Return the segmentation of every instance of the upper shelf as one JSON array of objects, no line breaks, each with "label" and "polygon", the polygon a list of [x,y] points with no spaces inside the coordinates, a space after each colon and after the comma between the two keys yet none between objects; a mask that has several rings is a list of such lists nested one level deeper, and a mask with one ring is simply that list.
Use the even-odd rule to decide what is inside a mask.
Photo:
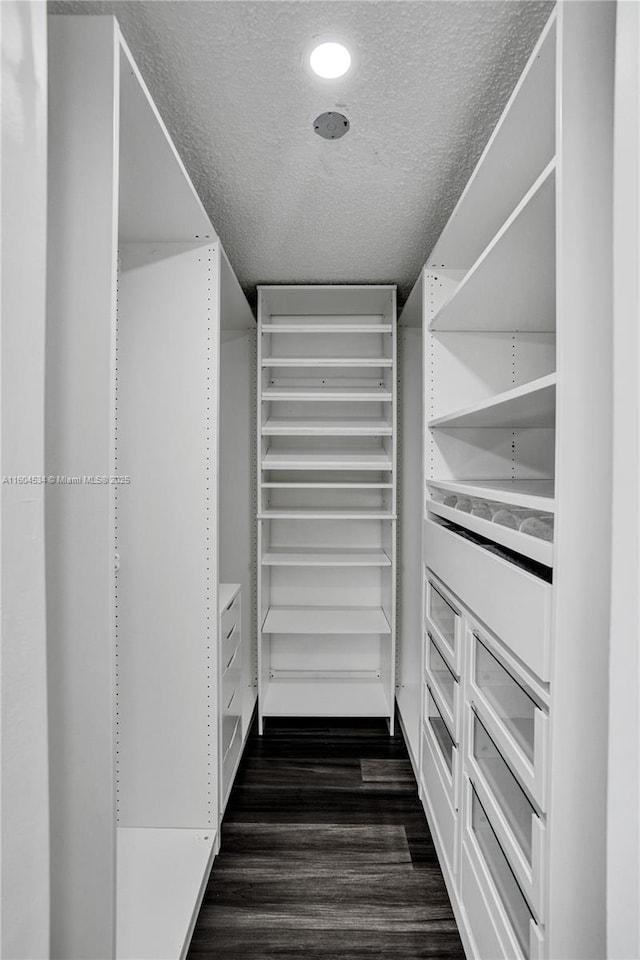
[{"label": "upper shelf", "polygon": [[119,242],[168,241],[204,241],[216,238],[216,234],[147,88],[123,38],[118,32],[120,45],[119,186]]},{"label": "upper shelf", "polygon": [[301,419],[269,418],[262,426],[262,436],[379,436],[392,434],[392,425],[386,420],[378,418],[366,418],[361,420],[331,419],[321,419],[317,418]]},{"label": "upper shelf", "polygon": [[263,322],[261,329],[263,333],[272,334],[321,334],[332,333],[343,334],[358,333],[375,334],[390,333],[394,330],[392,324],[383,322],[384,318],[370,316],[349,317],[332,316],[322,317],[313,315],[309,317],[299,316],[271,317],[269,322]]},{"label": "upper shelf", "polygon": [[322,358],[314,357],[262,357],[262,367],[351,367],[366,367],[377,368],[394,366],[392,358],[382,357],[326,357]]},{"label": "upper shelf", "polygon": [[451,480],[429,479],[426,486],[466,497],[477,497],[510,505],[551,513],[555,512],[554,487],[554,480],[522,479]]},{"label": "upper shelf", "polygon": [[483,330],[488,331],[551,331],[555,329],[555,161],[551,161],[460,283],[456,286],[452,295],[431,321],[429,329],[435,331]]},{"label": "upper shelf", "polygon": [[387,634],[391,632],[391,627],[382,609],[375,607],[357,607],[278,606],[269,608],[262,627],[262,633],[323,634]]},{"label": "upper shelf", "polygon": [[555,154],[555,87],[556,15],[555,10],[546,25],[478,163],[427,263],[428,269],[468,269],[474,262],[541,171]]},{"label": "upper shelf", "polygon": [[553,427],[555,423],[555,402],[556,374],[553,373],[463,409],[432,420],[428,424],[430,428],[488,427],[493,428]]},{"label": "upper shelf", "polygon": [[388,471],[392,469],[392,458],[384,449],[355,452],[343,448],[333,449],[316,449],[311,448],[296,450],[267,450],[262,459],[261,465],[263,470],[365,470]]},{"label": "upper shelf", "polygon": [[393,398],[392,391],[383,386],[375,384],[370,384],[361,386],[347,385],[285,386],[268,386],[262,390],[262,400],[267,401],[305,401],[340,402],[345,401],[368,402],[391,402]]},{"label": "upper shelf", "polygon": [[270,322],[271,318],[278,322],[307,318],[311,322],[333,318],[336,323],[348,316],[352,322],[365,322],[370,319],[384,317],[387,323],[391,323],[395,315],[396,287],[391,285],[348,285],[323,284],[319,285],[258,285],[259,314],[263,322]]}]

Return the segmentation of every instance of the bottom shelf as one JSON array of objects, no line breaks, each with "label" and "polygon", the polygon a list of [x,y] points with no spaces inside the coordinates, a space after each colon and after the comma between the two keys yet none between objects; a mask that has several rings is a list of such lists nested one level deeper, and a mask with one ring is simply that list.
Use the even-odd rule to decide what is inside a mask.
[{"label": "bottom shelf", "polygon": [[117,960],[182,960],[186,955],[213,860],[216,830],[141,828],[124,827],[117,830]]},{"label": "bottom shelf", "polygon": [[308,680],[270,680],[263,693],[262,716],[267,717],[324,717],[328,716],[345,717],[390,717],[390,709],[384,684],[379,680],[340,680],[310,679]]}]

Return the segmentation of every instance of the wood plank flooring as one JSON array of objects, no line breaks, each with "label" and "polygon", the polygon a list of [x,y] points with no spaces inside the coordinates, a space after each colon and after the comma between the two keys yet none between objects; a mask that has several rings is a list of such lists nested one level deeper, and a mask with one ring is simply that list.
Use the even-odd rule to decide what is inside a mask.
[{"label": "wood plank flooring", "polygon": [[223,822],[221,851],[216,859],[195,930],[187,960],[397,960],[465,960],[463,951],[402,736],[389,737],[384,720],[270,720],[261,739],[253,728]]}]

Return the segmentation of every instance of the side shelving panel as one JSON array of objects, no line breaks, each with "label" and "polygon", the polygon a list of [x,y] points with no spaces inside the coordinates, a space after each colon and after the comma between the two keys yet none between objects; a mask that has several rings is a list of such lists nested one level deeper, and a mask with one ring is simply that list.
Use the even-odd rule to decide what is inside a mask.
[{"label": "side shelving panel", "polygon": [[384,716],[393,730],[395,671],[396,375],[395,288],[388,286],[259,287],[258,314],[257,496],[259,592],[258,605],[259,719],[262,732],[264,719],[271,716]]}]

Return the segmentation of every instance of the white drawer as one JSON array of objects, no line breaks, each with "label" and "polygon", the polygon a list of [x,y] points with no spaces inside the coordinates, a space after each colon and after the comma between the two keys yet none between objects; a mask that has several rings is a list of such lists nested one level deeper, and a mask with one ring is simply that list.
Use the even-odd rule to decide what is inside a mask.
[{"label": "white drawer", "polygon": [[430,732],[423,725],[422,734],[422,785],[424,793],[429,823],[433,833],[437,836],[442,854],[452,875],[455,873],[456,855],[457,812],[454,801],[457,773],[457,748],[454,748],[453,776],[449,777],[443,770],[441,754]]},{"label": "white drawer", "polygon": [[242,692],[240,686],[236,690],[227,710],[223,712],[221,720],[221,747],[223,759],[226,754],[231,744],[236,731],[237,727],[241,720],[241,710]]},{"label": "white drawer", "polygon": [[240,605],[240,594],[238,593],[228,606],[221,612],[221,638],[223,639],[228,636],[235,626],[239,623]]},{"label": "white drawer", "polygon": [[477,711],[486,729],[525,788],[544,813],[546,807],[546,780],[547,758],[548,713],[542,709],[525,680],[502,659],[498,646],[480,628],[469,630],[470,665],[469,699],[473,708]]},{"label": "white drawer", "polygon": [[468,710],[469,727],[468,738],[469,751],[467,761],[475,790],[520,887],[528,900],[538,921],[543,921],[543,891],[545,839],[545,825],[495,743],[488,733],[481,719],[473,710]]},{"label": "white drawer", "polygon": [[221,681],[221,709],[223,713],[228,709],[227,705],[230,703],[237,689],[240,685],[242,676],[242,646],[239,642],[230,662],[224,669]]},{"label": "white drawer", "polygon": [[442,651],[431,630],[427,628],[427,634],[425,640],[425,661],[427,677],[427,681],[431,688],[436,690],[442,713],[455,740],[459,741],[459,732],[458,705],[460,693],[460,685],[448,662],[443,655]]},{"label": "white drawer", "polygon": [[242,726],[239,717],[230,741],[230,743],[223,757],[222,766],[222,813],[224,811],[235,773],[242,745]]},{"label": "white drawer", "polygon": [[462,626],[462,620],[459,608],[455,600],[449,593],[444,585],[440,583],[426,569],[425,574],[425,621],[427,629],[431,631],[439,642],[441,652],[451,667],[456,676],[460,676],[462,646],[461,642]]},{"label": "white drawer", "polygon": [[521,891],[484,809],[469,779],[465,783],[465,807],[467,811],[463,831],[460,885],[461,897],[476,947],[477,956],[483,960],[542,960],[543,930],[536,922],[526,899]]},{"label": "white drawer", "polygon": [[543,580],[471,542],[431,520],[425,520],[425,563],[480,620],[542,680],[548,681],[550,669],[550,635],[551,585]]},{"label": "white drawer", "polygon": [[241,641],[241,634],[239,626],[236,624],[231,630],[229,634],[223,637],[221,645],[220,668],[222,676],[232,663],[235,657],[236,653]]}]

